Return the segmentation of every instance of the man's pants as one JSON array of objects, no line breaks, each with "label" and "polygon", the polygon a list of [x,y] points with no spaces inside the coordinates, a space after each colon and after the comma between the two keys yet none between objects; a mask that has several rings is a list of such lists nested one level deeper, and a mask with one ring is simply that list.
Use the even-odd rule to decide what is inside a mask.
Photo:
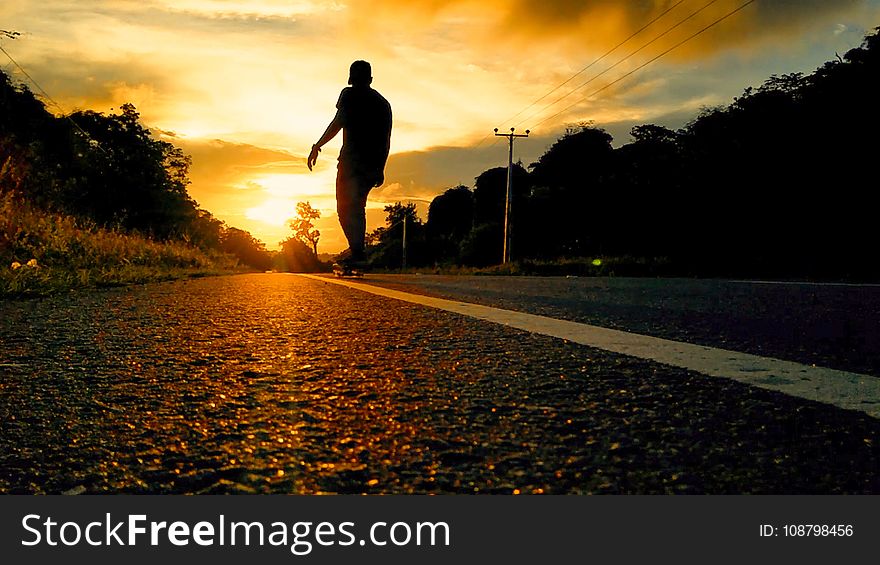
[{"label": "man's pants", "polygon": [[375,185],[375,175],[363,174],[340,162],[338,166],[336,186],[337,211],[341,226],[348,241],[350,250],[355,257],[360,256],[364,250],[366,226],[365,208],[369,192]]}]

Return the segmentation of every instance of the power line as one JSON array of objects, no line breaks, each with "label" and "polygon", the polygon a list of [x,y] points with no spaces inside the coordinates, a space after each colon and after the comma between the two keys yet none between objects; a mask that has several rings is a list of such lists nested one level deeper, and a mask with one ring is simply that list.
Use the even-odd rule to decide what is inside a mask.
[{"label": "power line", "polygon": [[680,0],[661,13],[635,32],[593,61],[552,89],[522,110],[504,121],[509,122],[516,118],[567,84],[605,58],[649,27],[686,0]]},{"label": "power line", "polygon": [[709,2],[687,16],[652,39],[591,78],[570,90],[565,94],[518,123],[517,127],[527,120],[534,118],[563,100],[575,92],[586,86],[640,52],[654,43],[667,35],[718,1],[719,0],[710,0]]},{"label": "power line", "polygon": [[[622,41],[610,49],[564,81],[512,116],[502,121],[509,122],[516,118],[567,84],[605,58],[659,20],[668,13],[684,2],[686,0],[679,0]],[[475,149],[480,147],[484,142],[493,135],[487,134],[475,147]]]},{"label": "power line", "polygon": [[[64,110],[40,85],[0,44],[0,50],[24,76],[28,78],[30,81],[48,101],[58,109],[62,116],[66,118],[79,132],[83,134],[88,141],[104,153],[108,152],[81,127]],[[13,40],[20,35],[18,32],[9,32],[5,30],[0,30],[0,32]]]},{"label": "power line", "polygon": [[0,44],[0,51],[2,51],[24,76],[28,78],[36,87],[44,97],[63,113],[65,112],[61,107],[27,72]]},{"label": "power line", "polygon": [[[16,31],[12,31],[0,29],[0,41],[4,37],[8,39],[16,39],[22,35]],[[6,63],[3,65],[4,73],[8,67],[9,69],[10,63]]]},{"label": "power line", "polygon": [[610,83],[596,90],[556,113],[536,123],[534,128],[556,117],[580,103],[598,94],[623,80],[684,44],[737,13],[756,1],[757,0],[749,0],[742,5],[694,33],[688,37],[639,66],[623,75]]}]

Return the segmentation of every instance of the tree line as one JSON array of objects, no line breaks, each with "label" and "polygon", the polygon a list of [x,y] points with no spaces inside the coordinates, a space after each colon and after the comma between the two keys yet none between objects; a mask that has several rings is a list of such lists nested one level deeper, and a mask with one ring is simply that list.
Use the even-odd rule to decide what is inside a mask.
[{"label": "tree line", "polygon": [[[694,275],[879,279],[880,267],[874,257],[877,234],[871,187],[876,187],[880,88],[880,28],[867,36],[861,46],[805,75],[798,73],[772,76],[757,88],[748,88],[728,106],[705,109],[678,131],[650,123],[632,128],[632,141],[615,149],[610,134],[587,123],[572,127],[533,164],[514,166],[511,253],[515,260],[543,260],[577,257],[634,257],[656,262],[666,274]],[[507,168],[488,169],[476,178],[473,187],[453,187],[431,201],[426,222],[419,220],[413,205],[396,204],[387,208],[387,224],[370,235],[370,256],[374,266],[397,267],[402,261],[402,219],[407,220],[409,265],[496,265],[501,260]]]},{"label": "tree line", "polygon": [[219,249],[236,256],[242,264],[259,269],[271,268],[271,258],[264,245],[245,231],[227,225],[199,206],[188,194],[190,157],[171,143],[156,138],[142,123],[134,104],[123,104],[116,113],[106,114],[87,110],[74,112],[65,116],[54,116],[25,85],[15,83],[6,73],[0,71],[0,194],[13,194],[46,211],[72,216],[87,224],[141,234],[160,241],[185,241],[204,249]]}]

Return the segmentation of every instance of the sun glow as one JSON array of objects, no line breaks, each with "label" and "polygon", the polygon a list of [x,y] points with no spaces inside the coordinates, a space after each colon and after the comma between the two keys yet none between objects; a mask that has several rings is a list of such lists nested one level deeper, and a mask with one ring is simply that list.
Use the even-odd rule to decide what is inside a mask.
[{"label": "sun glow", "polygon": [[245,217],[250,220],[259,221],[274,227],[284,227],[289,219],[294,217],[297,203],[307,201],[325,216],[335,211],[335,201],[333,194],[335,179],[334,171],[327,169],[305,174],[271,174],[255,177],[246,182],[242,189],[257,192],[262,199],[258,204],[245,210]]},{"label": "sun glow", "polygon": [[245,217],[249,219],[259,221],[274,226],[283,226],[294,216],[295,204],[291,207],[291,201],[286,199],[276,198],[271,199],[267,199],[257,206],[248,208],[245,213]]}]

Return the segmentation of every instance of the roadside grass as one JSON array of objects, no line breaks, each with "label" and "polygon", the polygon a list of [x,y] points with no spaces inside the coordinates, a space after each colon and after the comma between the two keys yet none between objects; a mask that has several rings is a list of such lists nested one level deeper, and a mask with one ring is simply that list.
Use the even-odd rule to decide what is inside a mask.
[{"label": "roadside grass", "polygon": [[455,265],[441,265],[430,267],[409,268],[405,270],[387,270],[382,272],[412,274],[463,275],[486,276],[577,276],[596,277],[619,276],[666,276],[672,271],[670,261],[665,258],[654,258],[622,256],[620,257],[561,258],[549,260],[518,260],[505,264],[483,267],[471,267]]},{"label": "roadside grass", "polygon": [[474,274],[480,275],[518,275],[541,276],[592,276],[596,277],[619,276],[658,276],[669,273],[670,261],[665,258],[618,256],[620,257],[562,258],[551,260],[530,260],[514,261],[505,265],[500,265],[482,269]]},{"label": "roadside grass", "polygon": [[237,259],[219,252],[207,252],[182,242],[157,242],[145,237],[82,224],[72,217],[44,212],[7,194],[0,196],[0,298],[43,296],[75,288],[104,287],[230,273],[239,270]]}]

